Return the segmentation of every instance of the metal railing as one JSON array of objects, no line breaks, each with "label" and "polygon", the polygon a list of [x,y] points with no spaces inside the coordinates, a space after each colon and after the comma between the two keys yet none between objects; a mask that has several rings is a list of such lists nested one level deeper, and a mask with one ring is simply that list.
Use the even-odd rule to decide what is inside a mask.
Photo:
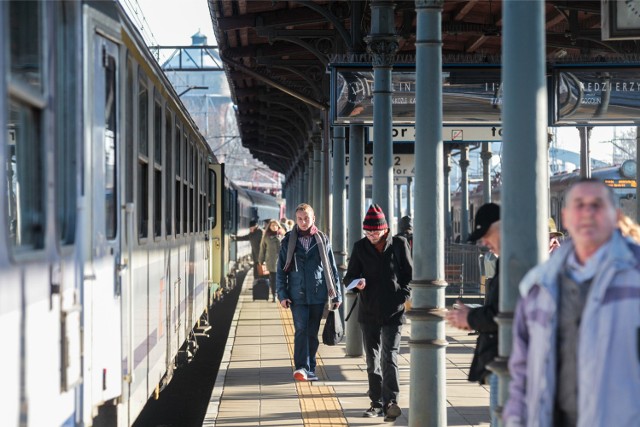
[{"label": "metal railing", "polygon": [[445,291],[445,295],[471,295],[480,296],[484,294],[484,281],[485,271],[483,263],[484,257],[487,253],[486,249],[476,245],[466,244],[447,243],[445,246],[445,271],[456,272],[446,277],[448,285]]}]

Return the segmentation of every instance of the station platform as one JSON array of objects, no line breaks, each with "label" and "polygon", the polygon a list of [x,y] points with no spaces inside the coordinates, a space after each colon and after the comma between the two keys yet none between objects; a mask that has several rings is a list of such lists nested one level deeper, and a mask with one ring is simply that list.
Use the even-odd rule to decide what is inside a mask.
[{"label": "station platform", "polygon": [[[245,279],[227,341],[225,351],[202,426],[362,426],[385,425],[408,426],[409,412],[409,388],[410,350],[408,345],[410,324],[404,325],[399,361],[401,391],[398,402],[403,414],[393,422],[385,422],[383,417],[369,418],[361,416],[371,403],[366,393],[368,388],[365,357],[345,357],[345,343],[331,347],[320,343],[316,373],[320,380],[315,382],[298,382],[293,379],[293,324],[290,311],[271,301],[252,301],[253,272],[249,272]],[[446,332],[448,342],[446,361],[447,383],[447,426],[489,426],[489,387],[466,381],[477,337],[447,326]]]}]

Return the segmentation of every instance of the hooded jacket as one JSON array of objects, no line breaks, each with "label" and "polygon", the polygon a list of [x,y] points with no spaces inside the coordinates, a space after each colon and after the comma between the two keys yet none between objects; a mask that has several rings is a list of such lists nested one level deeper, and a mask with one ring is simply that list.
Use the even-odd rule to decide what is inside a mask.
[{"label": "hooded jacket", "polygon": [[[640,257],[640,247],[624,239],[618,232],[614,232],[610,246],[602,259],[589,291],[579,327],[577,355],[577,369],[578,399],[577,403],[578,427],[599,426],[637,426],[640,419]],[[502,414],[506,426],[553,427],[556,383],[558,306],[560,276],[565,267],[567,258],[574,250],[573,242],[562,244],[548,261],[533,269],[524,277],[520,285],[521,299],[518,304],[514,321],[512,353],[509,362],[511,378],[508,401]]]},{"label": "hooded jacket", "polygon": [[348,284],[356,278],[364,278],[367,286],[361,291],[354,289],[355,292],[359,292],[360,305],[358,311],[358,322],[384,325],[404,323],[404,303],[409,299],[413,265],[410,250],[406,239],[399,237],[393,237],[388,232],[383,252],[379,253],[366,237],[358,241],[354,245],[344,279],[344,283]]}]

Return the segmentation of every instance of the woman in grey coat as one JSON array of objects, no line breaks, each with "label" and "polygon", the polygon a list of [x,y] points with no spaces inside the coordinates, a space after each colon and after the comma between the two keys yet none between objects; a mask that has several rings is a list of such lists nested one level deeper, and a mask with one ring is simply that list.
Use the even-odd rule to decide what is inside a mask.
[{"label": "woman in grey coat", "polygon": [[276,272],[277,264],[280,248],[280,242],[283,235],[281,224],[275,220],[271,220],[268,224],[260,245],[259,258],[259,264],[265,263],[269,273],[269,284],[272,295],[272,301],[275,302],[276,298]]}]

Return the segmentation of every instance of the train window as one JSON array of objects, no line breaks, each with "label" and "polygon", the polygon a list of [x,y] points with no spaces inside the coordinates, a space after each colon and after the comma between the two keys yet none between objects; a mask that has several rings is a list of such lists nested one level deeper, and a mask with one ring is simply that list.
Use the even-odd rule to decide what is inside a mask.
[{"label": "train window", "polygon": [[165,236],[168,237],[173,234],[172,225],[172,215],[173,211],[172,206],[172,192],[173,188],[172,163],[173,136],[172,127],[173,126],[172,119],[172,112],[167,108],[165,112],[165,180],[166,190],[164,195],[165,197]]},{"label": "train window", "polygon": [[145,239],[148,235],[148,216],[149,212],[148,199],[149,179],[148,175],[149,171],[148,163],[149,161],[148,156],[148,91],[142,77],[139,79],[138,102],[138,124],[139,128],[138,137],[138,170],[137,195],[138,207],[137,211],[138,219],[138,237]]},{"label": "train window", "polygon": [[216,205],[217,201],[216,197],[217,195],[216,190],[217,186],[216,175],[213,170],[209,170],[208,197],[209,195],[208,218],[209,226],[212,228],[216,226],[217,221],[216,212]]},{"label": "train window", "polygon": [[134,66],[130,57],[127,57],[126,68],[125,113],[124,115],[126,123],[124,147],[126,151],[125,161],[126,165],[126,174],[128,175],[125,180],[126,184],[126,193],[125,197],[127,203],[134,203],[133,195],[134,181],[132,178],[135,174],[134,167],[134,95],[135,86],[134,73]]},{"label": "train window", "polygon": [[188,145],[188,177],[189,177],[188,182],[189,202],[189,213],[188,228],[188,232],[191,233],[195,231],[194,220],[194,208],[195,204],[194,199],[195,196],[194,191],[193,175],[194,161],[194,149],[192,140],[190,138]]},{"label": "train window", "polygon": [[69,17],[66,9],[71,6],[63,2],[55,2],[55,24],[58,40],[57,48],[61,59],[56,61],[56,84],[55,107],[58,112],[63,112],[55,122],[55,150],[56,214],[56,229],[57,237],[62,245],[73,244],[75,240],[76,216],[77,181],[78,165],[77,156],[79,127],[76,125],[79,107],[74,94],[78,93],[74,90],[77,80],[79,71],[73,66],[79,46],[73,33],[74,19]]},{"label": "train window", "polygon": [[180,196],[182,187],[180,178],[181,174],[180,168],[181,164],[180,159],[180,152],[182,145],[180,124],[176,118],[175,141],[174,149],[175,155],[175,224],[175,235],[178,236],[181,232],[181,210],[182,208]]},{"label": "train window", "polygon": [[42,32],[42,18],[41,13],[42,3],[34,1],[9,1],[9,16],[7,22],[9,26],[9,37],[11,74],[22,83],[26,83],[30,87],[40,90],[42,86]]},{"label": "train window", "polygon": [[8,198],[7,209],[10,241],[15,246],[27,249],[40,249],[44,246],[45,218],[44,191],[46,187],[43,166],[44,151],[41,130],[41,115],[38,109],[14,102],[10,102],[8,128],[9,137],[5,168],[7,172]]},{"label": "train window", "polygon": [[40,249],[44,246],[46,218],[45,197],[46,185],[43,159],[45,155],[44,136],[42,130],[43,110],[46,105],[43,93],[42,2],[33,2],[10,1],[8,5],[8,20],[7,18],[10,51],[8,55],[11,77],[9,84],[11,94],[8,105],[7,133],[8,137],[5,154],[6,186],[6,211],[8,219],[8,231],[11,244],[19,250]]},{"label": "train window", "polygon": [[154,188],[153,191],[153,215],[154,221],[153,223],[154,237],[160,237],[162,233],[162,194],[163,196],[162,186],[162,107],[160,103],[157,99],[154,103],[154,123],[153,127],[154,131],[154,137],[153,141],[154,145],[154,154],[153,181]]},{"label": "train window", "polygon": [[117,230],[117,215],[118,211],[117,207],[116,164],[117,148],[116,139],[117,134],[116,107],[119,101],[116,97],[116,66],[115,59],[107,55],[105,69],[105,130],[104,141],[105,171],[105,228],[107,239],[115,239]]},{"label": "train window", "polygon": [[185,130],[183,134],[183,139],[181,149],[182,150],[181,174],[183,186],[182,187],[182,204],[183,208],[182,213],[182,234],[188,234],[188,212],[189,202],[188,204],[189,195],[187,181],[187,162],[186,160],[188,156],[188,136]]}]

